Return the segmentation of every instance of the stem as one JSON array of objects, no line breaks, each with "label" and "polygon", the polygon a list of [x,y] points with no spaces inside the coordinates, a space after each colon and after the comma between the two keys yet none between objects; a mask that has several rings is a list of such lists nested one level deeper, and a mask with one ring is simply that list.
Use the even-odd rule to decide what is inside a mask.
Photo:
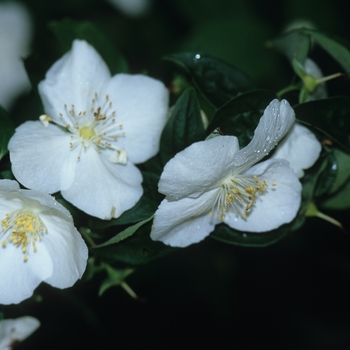
[{"label": "stem", "polygon": [[314,216],[316,216],[329,222],[338,227],[343,231],[346,232],[344,228],[340,222],[329,216],[323,213],[319,212]]},{"label": "stem", "polygon": [[301,89],[300,88],[300,84],[296,85],[291,85],[281,90],[276,94],[279,100],[285,93],[286,93],[290,91],[297,90]]},{"label": "stem", "polygon": [[327,81],[338,77],[344,75],[341,73],[336,73],[332,75],[331,75],[318,79],[317,80],[318,84],[322,83]]},{"label": "stem", "polygon": [[120,283],[120,285],[132,298],[137,299],[138,299],[138,296],[137,295],[128,284],[124,281]]},{"label": "stem", "polygon": [[82,227],[81,229],[80,227],[80,232],[84,238],[89,244],[92,247],[96,246],[96,244],[92,238],[90,237],[89,232],[90,232],[92,231],[88,228],[86,228]]}]

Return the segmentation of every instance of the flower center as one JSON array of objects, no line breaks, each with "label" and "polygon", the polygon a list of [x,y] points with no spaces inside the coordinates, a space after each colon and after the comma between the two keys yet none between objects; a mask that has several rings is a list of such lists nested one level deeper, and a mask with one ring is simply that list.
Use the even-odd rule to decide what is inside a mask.
[{"label": "flower center", "polygon": [[[268,185],[265,180],[259,181],[258,176],[248,175],[234,175],[226,180],[222,185],[215,204],[216,208],[215,212],[219,220],[224,220],[227,212],[234,210],[234,212],[240,215],[246,220],[248,212],[256,202],[256,196],[265,194]],[[214,211],[210,211],[210,215],[212,216]],[[275,187],[275,184],[271,185]]]},{"label": "flower center", "polygon": [[7,241],[11,243],[16,246],[20,246],[22,251],[24,255],[22,260],[27,261],[28,259],[28,248],[31,244],[33,247],[33,251],[36,252],[37,251],[36,242],[42,239],[43,235],[48,232],[47,228],[40,218],[36,215],[29,211],[17,211],[10,214],[8,212],[5,217],[1,222],[3,234],[2,247],[6,249]]},{"label": "flower center", "polygon": [[93,128],[86,126],[82,127],[81,127],[79,131],[80,135],[83,139],[89,139],[93,138],[96,134]]},{"label": "flower center", "polygon": [[50,122],[52,122],[66,129],[71,133],[71,137],[69,145],[70,149],[73,150],[79,147],[77,160],[79,161],[84,151],[93,146],[98,152],[102,152],[106,149],[113,152],[109,152],[109,160],[114,163],[126,164],[128,159],[127,152],[116,144],[119,137],[125,137],[125,133],[122,130],[124,125],[116,123],[116,112],[113,107],[112,101],[109,100],[109,94],[102,98],[95,92],[94,97],[91,101],[91,108],[87,111],[76,111],[74,104],[70,107],[64,106],[64,112],[58,113],[59,119],[54,119],[47,115],[40,116],[40,120],[46,128]]}]

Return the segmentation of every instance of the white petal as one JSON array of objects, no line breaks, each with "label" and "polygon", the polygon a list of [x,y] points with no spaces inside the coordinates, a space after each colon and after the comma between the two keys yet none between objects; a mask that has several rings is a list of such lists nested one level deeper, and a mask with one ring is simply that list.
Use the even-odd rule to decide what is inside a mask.
[{"label": "white petal", "polygon": [[141,163],[155,155],[159,149],[159,144],[160,136],[167,119],[169,94],[164,84],[159,81],[149,77],[141,75],[136,75],[118,74],[112,78],[105,87],[103,95],[108,95],[114,106],[116,111],[116,122],[123,125],[122,131],[125,132],[125,137],[118,138],[118,147],[124,148],[127,151],[129,160],[133,163]]},{"label": "white petal", "polygon": [[50,193],[56,192],[62,188],[68,187],[73,181],[75,170],[76,157],[69,148],[70,138],[70,134],[63,131],[55,125],[51,124],[47,127],[43,126],[40,121],[28,121],[18,127],[8,146],[12,165],[12,170],[16,179],[28,188]]},{"label": "white petal", "polygon": [[18,185],[17,181],[4,179],[0,181],[0,190],[6,191],[7,192],[19,190],[20,188],[19,183]]},{"label": "white petal", "polygon": [[102,87],[110,78],[110,73],[108,68],[103,60],[93,47],[86,42],[81,40],[75,40],[72,45],[72,49],[60,59],[54,63],[47,73],[44,81],[40,82],[38,88],[44,107],[45,113],[58,122],[62,121],[60,120],[59,113],[65,115],[64,110],[65,103],[69,109],[74,105],[76,112],[84,111],[88,112],[91,107],[91,101],[95,93],[101,91]]},{"label": "white petal", "polygon": [[30,85],[29,79],[25,70],[22,58],[28,55],[30,39],[32,35],[32,27],[30,17],[28,12],[24,5],[15,2],[0,3],[0,78],[0,105],[6,108],[11,108],[15,98],[24,92],[29,91]]},{"label": "white petal", "polygon": [[109,2],[126,15],[132,17],[139,17],[147,13],[150,7],[150,0],[108,0]]},{"label": "white petal", "polygon": [[[269,186],[264,194],[255,196],[256,204],[249,210],[247,219],[243,219],[240,215],[228,212],[226,215],[225,223],[235,229],[250,232],[263,232],[275,229],[286,223],[291,222],[295,217],[299,209],[301,200],[301,185],[293,171],[289,166],[287,161],[280,159],[273,159],[257,164],[246,172],[246,174],[253,174],[258,176],[260,181],[265,180]],[[276,187],[271,185],[276,183]]]},{"label": "white petal", "polygon": [[143,191],[141,184],[142,180],[142,176],[140,171],[135,166],[129,162],[125,165],[111,163],[108,158],[108,152],[106,152],[106,158],[91,147],[86,150],[77,165],[76,176],[73,184],[69,189],[62,191],[62,196],[77,207],[90,215],[98,217],[102,219],[109,219],[113,217],[119,217],[124,211],[129,209],[135,205],[142,195]]},{"label": "white petal", "polygon": [[216,187],[223,177],[225,177],[232,167],[232,155],[238,151],[239,147],[237,138],[233,136],[219,136],[208,140],[194,143],[179,153],[166,164],[159,182],[159,191],[169,197],[167,198],[177,199],[185,197],[197,197],[203,193]]},{"label": "white petal", "polygon": [[295,123],[284,139],[279,143],[272,155],[271,158],[282,158],[287,160],[299,179],[305,174],[303,170],[311,167],[319,157],[322,148],[321,144],[310,130],[300,124]]},{"label": "white petal", "polygon": [[174,201],[163,200],[155,214],[151,235],[152,240],[157,240],[174,247],[185,247],[191,244],[201,241],[213,231],[215,227],[216,219],[210,216],[210,212],[215,202],[217,189],[203,194],[203,195],[197,198],[184,198],[180,200]]},{"label": "white petal", "polygon": [[279,101],[275,98],[265,110],[263,116],[262,116],[256,129],[253,138],[249,144],[234,155],[234,166],[242,166],[241,172],[243,172],[259,161],[271,151],[289,130],[295,121],[295,115],[294,111],[286,100]]},{"label": "white petal", "polygon": [[0,321],[0,349],[3,350],[12,349],[12,344],[13,346],[14,341],[22,341],[28,337],[40,326],[40,322],[36,318],[28,316],[24,316],[16,319],[5,319]]},{"label": "white petal", "polygon": [[[62,288],[66,288],[72,286],[77,280],[81,278],[85,270],[88,256],[88,251],[85,243],[80,234],[73,225],[72,219],[65,216],[59,211],[52,209],[40,214],[40,217],[48,229],[48,233],[43,239],[43,243],[52,260],[53,269],[52,274],[43,281],[55,287]],[[38,247],[38,254],[41,254],[40,247]]]}]

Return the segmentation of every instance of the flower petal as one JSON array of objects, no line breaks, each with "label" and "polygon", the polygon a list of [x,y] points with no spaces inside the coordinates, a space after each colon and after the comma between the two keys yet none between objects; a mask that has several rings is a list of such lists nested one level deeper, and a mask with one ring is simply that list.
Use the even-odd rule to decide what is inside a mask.
[{"label": "flower petal", "polygon": [[232,155],[238,151],[239,147],[237,138],[233,136],[218,136],[208,140],[194,143],[174,156],[165,166],[159,182],[159,192],[163,193],[170,199],[177,199],[185,197],[197,197],[203,193],[216,187],[223,177],[227,175],[232,166]]},{"label": "flower petal", "polygon": [[160,136],[167,119],[169,94],[164,84],[157,80],[143,75],[138,75],[118,74],[110,79],[109,83],[105,86],[104,95],[108,94],[113,104],[116,108],[116,118],[117,122],[123,125],[123,132],[125,132],[125,137],[118,138],[118,146],[127,150],[129,160],[133,163],[141,163],[155,155],[159,149]]},{"label": "flower petal", "polygon": [[22,341],[28,337],[40,326],[40,322],[36,318],[28,316],[24,316],[16,319],[5,319],[0,321],[0,349],[4,350],[11,349],[15,341]]},{"label": "flower petal", "polygon": [[129,162],[125,165],[111,163],[108,159],[108,152],[106,152],[106,157],[96,151],[94,148],[90,147],[85,152],[83,156],[77,164],[75,180],[71,187],[61,192],[63,197],[77,207],[90,215],[98,217],[102,219],[109,219],[119,217],[124,211],[129,209],[135,205],[142,195],[143,191],[141,184],[142,180],[141,172],[134,165]]},{"label": "flower petal", "polygon": [[55,125],[51,124],[45,127],[38,121],[28,121],[18,127],[14,135],[10,140],[8,147],[14,175],[18,181],[28,188],[38,190],[49,193],[54,193],[61,189],[69,186],[72,182],[74,177],[75,171],[76,156],[71,151],[69,146],[70,140],[70,134],[63,131]]},{"label": "flower petal", "polygon": [[[72,219],[64,215],[59,211],[52,209],[40,214],[40,217],[48,229],[48,234],[43,238],[43,242],[47,251],[51,258],[53,269],[52,273],[49,277],[44,279],[45,282],[55,287],[62,288],[66,288],[72,286],[77,280],[81,278],[86,268],[86,264],[88,256],[88,251],[86,245],[78,231],[74,227]],[[38,247],[38,253],[42,254],[39,251],[40,247]]]},{"label": "flower petal", "polygon": [[244,172],[263,158],[272,150],[288,131],[295,121],[295,114],[292,108],[286,100],[279,101],[275,98],[265,110],[254,133],[254,137],[249,144],[234,155],[234,165],[242,167],[240,171]]},{"label": "flower petal", "polygon": [[175,201],[163,200],[155,214],[151,235],[152,239],[174,247],[185,247],[191,244],[199,242],[209,235],[215,229],[216,219],[210,216],[210,212],[215,203],[216,194],[217,190],[213,190],[204,194],[197,198],[185,198]]},{"label": "flower petal", "polygon": [[271,158],[280,158],[288,160],[291,167],[299,179],[304,175],[303,169],[308,169],[314,164],[319,157],[322,148],[321,144],[310,130],[300,124],[295,123],[284,139],[279,143],[272,155]]},{"label": "flower petal", "polygon": [[[94,96],[95,92],[99,92],[104,84],[110,79],[110,73],[107,66],[101,57],[92,46],[85,41],[81,40],[74,40],[71,50],[60,59],[54,63],[47,73],[44,81],[40,82],[38,88],[44,107],[45,112],[57,122],[62,123],[62,118],[60,118],[59,113],[66,117],[65,108],[66,104],[70,110],[72,105],[77,113],[90,110],[91,106],[91,101]],[[69,124],[66,120],[64,125]]]},{"label": "flower petal", "polygon": [[[258,164],[248,170],[245,174],[250,174],[258,176],[260,181],[265,180],[269,186],[264,194],[255,196],[256,202],[249,211],[247,220],[243,218],[239,215],[231,212],[226,213],[225,223],[231,227],[238,230],[250,232],[263,232],[275,229],[286,223],[291,222],[295,217],[299,209],[301,200],[301,184],[288,164],[288,162],[282,159],[272,159]],[[276,183],[276,187],[271,185]]]}]

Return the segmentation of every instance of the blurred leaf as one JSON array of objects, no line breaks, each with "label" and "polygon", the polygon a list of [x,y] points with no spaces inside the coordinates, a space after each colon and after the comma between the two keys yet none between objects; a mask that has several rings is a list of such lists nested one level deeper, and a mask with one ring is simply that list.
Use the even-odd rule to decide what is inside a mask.
[{"label": "blurred leaf", "polygon": [[195,142],[203,140],[205,137],[205,131],[201,115],[200,108],[194,88],[189,88],[183,93],[177,101],[174,107],[161,136],[160,147],[160,156],[164,165],[176,154]]},{"label": "blurred leaf", "polygon": [[64,52],[70,51],[73,40],[78,39],[86,40],[90,44],[91,44],[102,57],[110,69],[113,76],[114,74],[121,73],[128,73],[128,68],[127,63],[115,47],[115,46],[110,40],[99,28],[89,21],[77,21],[69,19],[65,19],[61,21],[54,21],[49,23],[49,26],[59,40]]},{"label": "blurred leaf", "polygon": [[336,176],[332,185],[332,186],[328,192],[328,193],[332,194],[338,191],[350,178],[350,155],[336,148],[332,148],[332,153],[335,159],[335,161],[333,165],[333,167],[336,171]]},{"label": "blurred leaf", "polygon": [[294,109],[297,119],[307,125],[316,129],[328,138],[332,140],[342,147],[345,151],[350,152],[350,117],[349,119],[350,111],[350,97],[342,96],[325,99],[312,101],[297,105]]},{"label": "blurred leaf", "polygon": [[345,72],[350,72],[350,52],[345,46],[325,35],[317,31],[309,29],[302,29],[303,33],[307,34],[316,41],[318,45],[319,45],[326,51],[344,68]]},{"label": "blurred leaf", "polygon": [[327,197],[321,202],[320,207],[327,209],[342,210],[350,208],[350,155],[347,154],[335,148],[331,150],[335,160],[333,167],[336,172],[336,176],[331,187],[328,192],[331,195]]},{"label": "blurred leaf", "polygon": [[115,269],[108,265],[104,265],[107,272],[108,276],[102,283],[100,287],[98,295],[101,296],[105,291],[111,287],[117,286],[122,284],[127,276],[129,276],[135,270],[128,268],[130,269]]},{"label": "blurred leaf", "polygon": [[329,153],[324,156],[323,166],[320,169],[320,173],[319,173],[317,185],[314,192],[314,197],[318,197],[326,193],[330,190],[334,183],[337,175],[337,163],[335,158],[333,154]]},{"label": "blurred leaf", "polygon": [[335,193],[331,196],[327,198],[320,203],[320,207],[325,208],[323,209],[338,210],[342,210],[349,209],[350,207],[350,179],[348,179],[348,181]]},{"label": "blurred leaf", "polygon": [[155,174],[148,172],[142,172],[143,178],[143,195],[133,208],[123,213],[119,218],[110,220],[102,220],[95,218],[91,218],[89,224],[92,230],[101,229],[120,225],[124,225],[138,222],[146,219],[153,215],[157,208],[160,202],[160,195],[158,192],[158,185],[159,177]]},{"label": "blurred leaf", "polygon": [[219,59],[209,55],[205,55],[197,53],[187,52],[189,53],[174,54],[164,57],[164,59],[174,64],[188,75],[193,84],[212,105],[218,108],[240,92],[246,91],[254,88],[254,85],[249,77],[241,70]]},{"label": "blurred leaf", "polygon": [[256,90],[244,93],[232,99],[218,110],[215,114],[207,130],[209,134],[218,127],[224,135],[232,135],[237,137],[241,148],[248,144],[254,135],[254,131],[258,124],[264,110],[272,100],[277,97],[273,92],[266,90]]},{"label": "blurred leaf", "polygon": [[148,222],[139,227],[131,236],[121,241],[117,244],[112,244],[98,248],[95,247],[91,249],[95,255],[132,266],[146,264],[154,259],[171,252],[176,249],[167,246],[162,243],[151,240],[150,235],[152,222]]},{"label": "blurred leaf", "polygon": [[1,126],[0,141],[0,160],[8,153],[8,149],[7,146],[10,139],[13,135],[15,131],[15,128],[11,120],[10,120],[8,112],[1,106],[0,107],[0,122]]},{"label": "blurred leaf", "polygon": [[308,55],[310,49],[311,43],[310,37],[304,33],[301,29],[289,31],[274,39],[268,42],[267,45],[270,48],[274,48],[286,55],[288,59],[292,62],[294,59],[303,64]]}]

